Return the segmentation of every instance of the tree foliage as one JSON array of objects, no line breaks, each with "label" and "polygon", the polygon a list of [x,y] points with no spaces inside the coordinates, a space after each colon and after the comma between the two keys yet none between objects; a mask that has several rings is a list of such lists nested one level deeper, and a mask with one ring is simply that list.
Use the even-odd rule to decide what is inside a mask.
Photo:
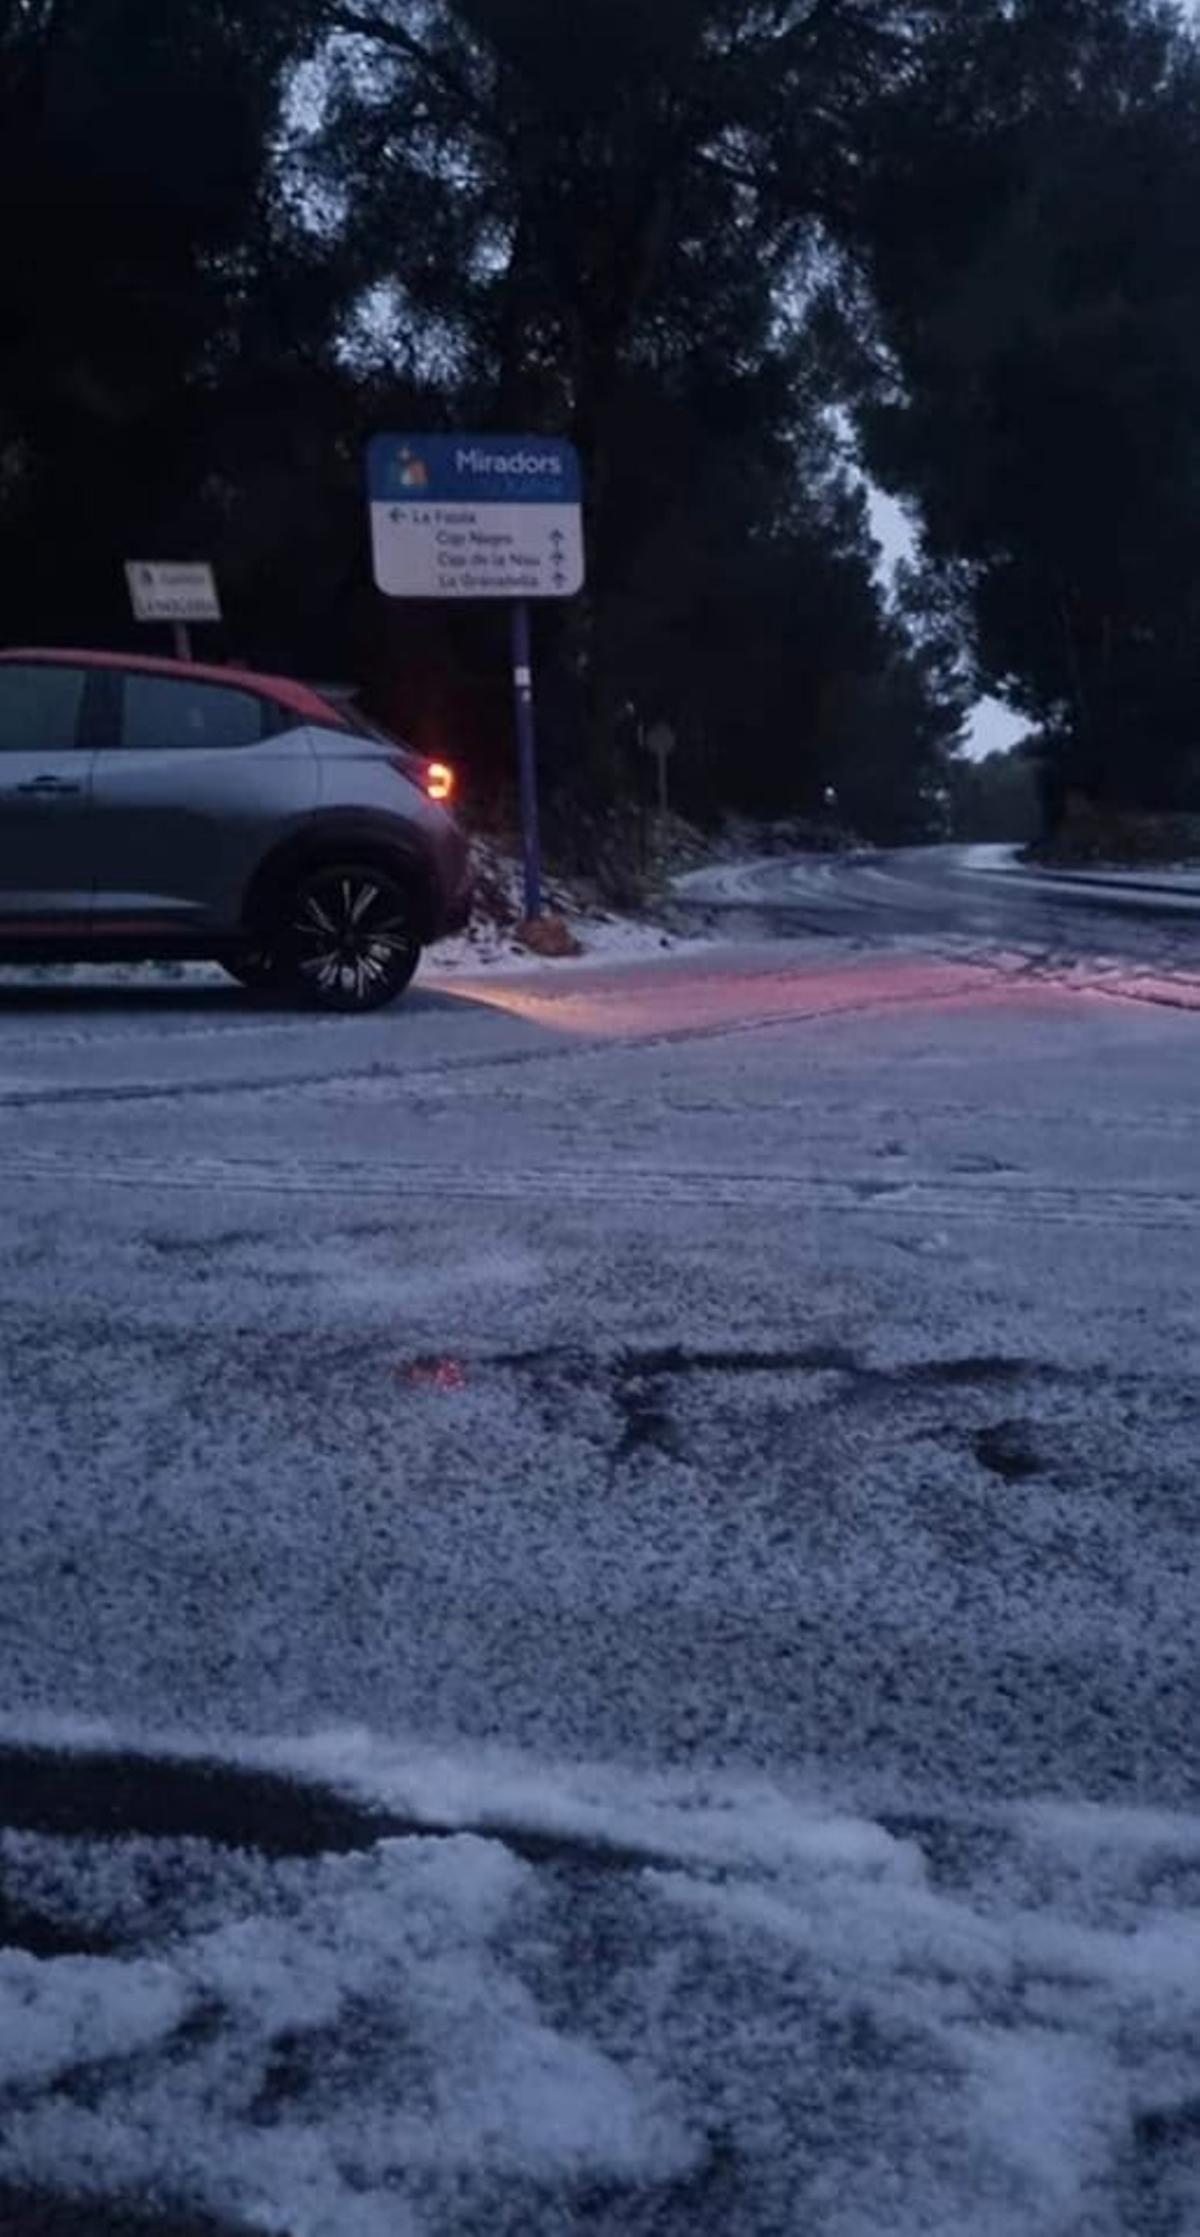
[{"label": "tree foliage", "polygon": [[860,367],[867,455],[884,482],[918,497],[933,557],[953,564],[969,588],[982,681],[1012,702],[1040,731],[1053,792],[1169,805],[1200,786],[1200,582],[1193,558],[1200,535],[1200,66],[1175,9],[1150,0],[1022,0],[987,11],[968,0],[947,10],[943,35],[911,81],[881,102],[855,195],[850,232],[866,283]]},{"label": "tree foliage", "polygon": [[1042,822],[1037,769],[1030,752],[1020,746],[1002,751],[994,751],[978,760],[965,760],[955,765],[950,778],[949,820],[953,838],[973,842],[1032,842],[1041,835]]},{"label": "tree foliage", "polygon": [[174,0],[167,10],[152,0],[6,0],[0,8],[0,491],[6,630],[48,637],[114,632],[124,618],[121,560],[142,551],[182,551],[219,533],[220,492],[211,477],[239,408],[248,332],[264,326],[273,255],[272,155],[281,80],[301,11],[289,0]]},{"label": "tree foliage", "polygon": [[[544,757],[564,814],[646,785],[637,723],[667,718],[681,738],[675,777],[692,808],[807,808],[834,782],[862,828],[888,837],[932,829],[964,708],[966,634],[982,674],[1040,727],[1061,785],[1187,787],[1199,642],[1189,556],[1197,506],[1197,61],[1171,10],[1153,0],[592,0],[156,0],[0,0],[0,592],[8,637],[129,639],[120,562],[127,556],[212,556],[222,577],[231,653],[362,683],[380,712],[427,744],[464,751],[482,792],[507,768],[509,720],[500,615],[387,605],[369,586],[361,482],[362,440],[377,427],[523,427],[572,435],[585,455],[589,567],[587,595],[538,618]],[[864,500],[833,407],[851,400],[873,471],[915,503],[926,526],[925,564],[890,596],[880,589]]]}]

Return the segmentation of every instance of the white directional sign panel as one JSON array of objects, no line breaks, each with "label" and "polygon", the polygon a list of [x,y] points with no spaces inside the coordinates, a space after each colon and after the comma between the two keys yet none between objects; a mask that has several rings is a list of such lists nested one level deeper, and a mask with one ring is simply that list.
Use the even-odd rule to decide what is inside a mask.
[{"label": "white directional sign panel", "polygon": [[126,563],[126,573],[135,619],[140,622],[220,622],[221,614],[212,568],[206,563],[131,562]]},{"label": "white directional sign panel", "polygon": [[374,437],[367,452],[374,576],[380,591],[397,598],[520,600],[569,597],[582,589],[584,574],[580,468],[571,444],[542,436],[385,436]]}]

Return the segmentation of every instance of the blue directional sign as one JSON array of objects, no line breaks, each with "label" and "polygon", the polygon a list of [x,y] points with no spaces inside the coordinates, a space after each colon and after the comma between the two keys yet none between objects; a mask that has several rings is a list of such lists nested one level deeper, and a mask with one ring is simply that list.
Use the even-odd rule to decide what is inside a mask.
[{"label": "blue directional sign", "polygon": [[451,435],[377,435],[368,448],[368,480],[375,579],[380,589],[392,597],[529,599],[572,596],[583,586],[584,573],[579,457],[568,442],[539,436]]}]

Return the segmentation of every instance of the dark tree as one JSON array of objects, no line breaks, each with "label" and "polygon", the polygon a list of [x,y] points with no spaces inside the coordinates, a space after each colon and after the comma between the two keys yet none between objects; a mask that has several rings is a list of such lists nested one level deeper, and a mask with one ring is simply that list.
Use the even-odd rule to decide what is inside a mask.
[{"label": "dark tree", "polygon": [[7,634],[112,635],[129,626],[120,561],[126,557],[187,555],[218,531],[222,493],[209,479],[242,371],[249,315],[264,316],[259,294],[272,269],[271,153],[283,77],[304,10],[298,0],[77,0],[8,0],[0,9],[0,582]]},{"label": "dark tree", "polygon": [[569,610],[539,615],[544,756],[563,827],[581,828],[578,805],[635,796],[647,773],[631,744],[638,719],[669,718],[680,734],[679,780],[695,809],[808,807],[831,780],[880,834],[922,828],[957,730],[962,690],[909,608],[888,608],[874,581],[866,515],[828,415],[838,385],[814,307],[860,163],[864,120],[911,72],[925,9],[895,0],[576,0],[171,0],[0,0],[0,585],[7,636],[118,641],[132,637],[120,564],[126,556],[206,556],[217,562],[228,623],[206,646],[364,685],[378,711],[427,745],[465,751],[481,798],[509,763],[509,712],[498,614],[386,606],[369,584],[360,458],[374,426],[521,425],[573,434],[587,465],[590,588]]},{"label": "dark tree", "polygon": [[1006,9],[965,2],[945,9],[944,29],[910,82],[881,103],[848,217],[865,276],[862,422],[871,463],[888,486],[918,497],[933,557],[956,563],[973,605],[981,680],[1024,712],[1041,733],[1051,809],[1076,790],[1099,801],[1167,806],[1195,794],[1200,772],[1200,218],[1200,64],[1175,9],[1152,0],[1020,0]]},{"label": "dark tree", "polygon": [[[917,763],[942,750],[957,721],[928,704],[928,672],[880,608],[863,510],[838,491],[822,417],[831,394],[809,340],[808,306],[824,261],[823,231],[864,105],[903,63],[910,11],[893,0],[785,0],[758,11],[731,0],[583,0],[566,10],[554,0],[338,0],[319,125],[296,158],[316,206],[354,250],[357,344],[380,371],[380,408],[396,422],[382,363],[425,389],[428,422],[537,427],[571,434],[585,455],[590,588],[568,617],[545,616],[547,759],[561,787],[607,797],[637,784],[629,709],[668,715],[684,735],[697,806],[737,794],[762,804],[805,803],[852,734],[860,765],[919,814]],[[387,633],[401,656],[418,645],[418,622],[397,616]]]}]

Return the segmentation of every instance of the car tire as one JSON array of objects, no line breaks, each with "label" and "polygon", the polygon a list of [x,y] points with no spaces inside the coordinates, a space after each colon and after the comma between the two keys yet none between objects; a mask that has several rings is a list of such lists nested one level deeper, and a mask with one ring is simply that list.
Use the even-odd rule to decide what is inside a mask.
[{"label": "car tire", "polygon": [[275,962],[270,985],[310,1007],[342,1013],[362,1013],[381,1008],[399,997],[409,985],[419,961],[421,943],[415,924],[411,891],[401,875],[368,861],[347,860],[311,866],[292,881],[264,931],[264,946]]}]

